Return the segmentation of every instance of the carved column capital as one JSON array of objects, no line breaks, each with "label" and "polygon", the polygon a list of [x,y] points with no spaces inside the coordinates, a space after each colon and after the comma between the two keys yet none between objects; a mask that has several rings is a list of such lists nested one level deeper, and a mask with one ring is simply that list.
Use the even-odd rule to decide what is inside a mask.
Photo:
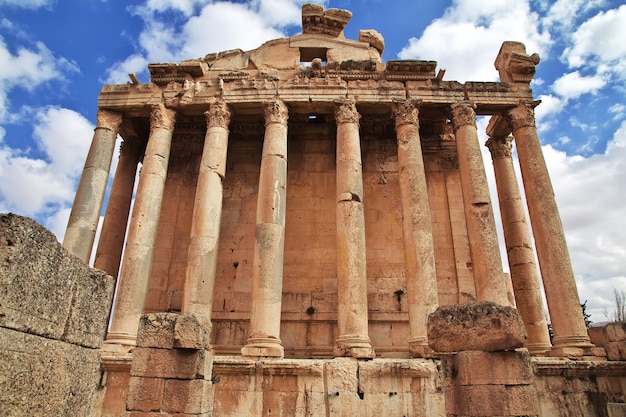
[{"label": "carved column capital", "polygon": [[120,125],[123,119],[123,117],[121,113],[111,111],[102,109],[98,109],[96,119],[97,117],[97,121],[96,128],[104,128],[113,131],[117,134]]},{"label": "carved column capital", "polygon": [[419,102],[415,104],[409,100],[394,100],[392,111],[395,118],[395,122],[396,128],[404,124],[412,124],[419,127]]},{"label": "carved column capital", "polygon": [[335,110],[335,118],[337,124],[348,123],[354,123],[358,125],[361,117],[357,110],[355,105],[355,101],[351,99],[339,99],[335,101],[336,105]]},{"label": "carved column capital", "polygon": [[460,127],[468,125],[472,126],[476,126],[476,117],[475,106],[472,102],[463,101],[451,105],[450,109],[451,111],[451,120],[455,131]]},{"label": "carved column capital", "polygon": [[277,99],[264,102],[263,107],[264,108],[265,124],[267,125],[271,123],[277,123],[285,125],[287,124],[288,116],[288,107],[280,100]]},{"label": "carved column capital", "polygon": [[508,120],[511,125],[512,129],[515,130],[521,127],[535,127],[535,119],[534,112],[535,102],[521,102],[519,105],[509,110],[506,115]]},{"label": "carved column capital", "polygon": [[509,136],[502,136],[500,137],[491,137],[486,141],[485,145],[490,151],[492,159],[493,160],[506,157],[511,159],[512,153],[512,143],[513,137]]},{"label": "carved column capital", "polygon": [[205,112],[207,127],[221,127],[227,130],[230,120],[232,114],[228,105],[222,100],[216,100],[212,102],[208,110]]},{"label": "carved column capital", "polygon": [[151,131],[156,128],[162,128],[173,132],[176,119],[176,111],[171,109],[166,108],[163,104],[152,105],[150,117],[150,129]]}]

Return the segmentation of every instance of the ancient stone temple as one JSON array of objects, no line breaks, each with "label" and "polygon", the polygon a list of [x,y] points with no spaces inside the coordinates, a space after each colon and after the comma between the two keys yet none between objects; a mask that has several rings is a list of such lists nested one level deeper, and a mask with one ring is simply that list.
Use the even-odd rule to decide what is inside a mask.
[{"label": "ancient stone temple", "polygon": [[[181,62],[149,65],[151,82],[104,86],[98,98],[98,123],[62,245],[85,262],[95,250],[95,266],[116,278],[116,297],[101,355],[102,383],[94,400],[96,415],[107,416],[499,416],[625,416],[626,368],[623,361],[608,361],[603,347],[592,343],[586,329],[562,227],[534,122],[535,101],[529,86],[540,58],[517,42],[505,42],[494,55],[501,82],[449,82],[433,60],[382,60],[384,38],[374,30],[360,30],[358,40],[345,39],[343,31],[352,13],[309,4],[302,7],[302,34],[268,42],[253,51],[231,50]],[[497,185],[510,273],[504,273],[476,123],[477,116],[490,116],[487,134]],[[99,242],[94,242],[117,135],[123,139]],[[511,156],[515,145],[524,183],[518,185]],[[551,317],[553,339],[548,332],[546,309]],[[525,193],[529,219],[520,193]]]}]

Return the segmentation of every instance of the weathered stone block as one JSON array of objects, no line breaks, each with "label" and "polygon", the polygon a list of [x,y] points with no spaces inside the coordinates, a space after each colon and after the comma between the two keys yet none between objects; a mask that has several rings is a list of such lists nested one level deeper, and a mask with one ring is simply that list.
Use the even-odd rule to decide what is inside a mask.
[{"label": "weathered stone block", "polygon": [[169,313],[154,313],[141,316],[136,342],[137,347],[146,348],[152,348],[171,349],[174,345],[174,329],[176,321],[178,315]]},{"label": "weathered stone block", "polygon": [[177,348],[202,350],[209,349],[210,345],[211,324],[209,319],[205,316],[197,314],[192,314],[186,313],[177,316],[174,328],[174,347]]},{"label": "weathered stone block", "polygon": [[0,326],[14,329],[91,348],[100,347],[106,331],[107,321],[114,288],[114,279],[103,272],[91,268],[67,252],[58,242],[53,234],[31,219],[13,214],[0,214]]},{"label": "weathered stone block", "polygon": [[442,306],[429,316],[427,329],[429,346],[436,352],[453,352],[473,350],[488,351],[486,352],[509,350],[522,347],[527,336],[522,319],[518,311],[511,307],[500,306],[492,302],[481,302],[477,303]]},{"label": "weathered stone block", "polygon": [[94,349],[88,349],[71,344],[0,327],[0,415],[15,417],[49,416],[68,417],[90,415],[91,402],[101,376],[99,368],[100,360],[99,353]]},{"label": "weathered stone block", "polygon": [[131,371],[131,376],[154,378],[202,379],[203,378],[210,379],[212,367],[212,355],[207,351],[202,350],[180,349],[170,349],[148,348],[137,347],[133,352],[133,361]]},{"label": "weathered stone block", "polygon": [[150,378],[136,377],[130,376],[127,400],[127,409],[131,411],[160,411],[162,404],[165,379],[159,378]]},{"label": "weathered stone block", "polygon": [[193,380],[188,380],[168,379],[165,383],[163,398],[162,410],[166,412],[178,413],[199,414],[208,412],[212,410],[213,402],[213,394],[214,390],[211,381],[199,379]]},{"label": "weathered stone block", "polygon": [[510,385],[531,384],[533,375],[529,352],[525,351],[492,352],[474,351],[463,351],[453,355],[445,355],[442,359],[442,366],[453,371],[452,385],[482,385],[495,384]]},{"label": "weathered stone block", "polygon": [[506,388],[508,411],[510,415],[514,415],[535,416],[540,414],[539,406],[539,402],[536,389],[534,385],[517,385],[513,386],[506,386]]}]

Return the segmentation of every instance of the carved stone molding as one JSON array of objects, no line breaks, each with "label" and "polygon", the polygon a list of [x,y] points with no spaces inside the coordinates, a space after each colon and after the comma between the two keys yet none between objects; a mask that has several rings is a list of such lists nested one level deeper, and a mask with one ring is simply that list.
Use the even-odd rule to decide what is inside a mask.
[{"label": "carved stone molding", "polygon": [[408,100],[395,100],[392,109],[393,115],[394,113],[396,127],[400,126],[404,124],[412,124],[419,127],[419,109],[415,104]]},{"label": "carved stone molding", "polygon": [[230,122],[231,114],[230,108],[224,101],[220,100],[215,100],[210,106],[209,110],[204,113],[206,117],[207,127],[221,127],[227,129]]},{"label": "carved stone molding", "polygon": [[96,128],[103,128],[114,131],[116,134],[118,131],[118,129],[123,119],[123,117],[121,113],[111,111],[102,109],[98,109],[97,116],[96,115],[97,121]]},{"label": "carved stone molding", "polygon": [[465,101],[457,103],[451,105],[451,119],[455,132],[459,127],[468,125],[472,126],[476,126],[476,119],[475,104]]},{"label": "carved stone molding", "polygon": [[286,125],[288,120],[288,109],[282,101],[278,100],[272,100],[264,103],[263,107],[264,107],[265,124],[267,125],[271,123],[277,123]]},{"label": "carved stone molding", "polygon": [[152,105],[150,117],[150,129],[151,131],[156,128],[162,128],[173,132],[176,119],[176,111],[171,109],[166,108],[163,104]]},{"label": "carved stone molding", "polygon": [[355,105],[355,101],[350,99],[339,99],[335,101],[336,105],[335,110],[335,118],[337,124],[348,123],[354,123],[358,125],[360,120],[361,116],[358,112]]},{"label": "carved stone molding", "polygon": [[513,138],[510,136],[505,136],[501,137],[491,137],[486,141],[485,145],[490,151],[493,160],[506,157],[511,159],[512,153],[512,142]]},{"label": "carved stone molding", "polygon": [[536,104],[533,102],[521,102],[517,107],[510,109],[507,113],[507,118],[513,130],[515,130],[521,127],[535,127],[535,123],[534,108]]}]

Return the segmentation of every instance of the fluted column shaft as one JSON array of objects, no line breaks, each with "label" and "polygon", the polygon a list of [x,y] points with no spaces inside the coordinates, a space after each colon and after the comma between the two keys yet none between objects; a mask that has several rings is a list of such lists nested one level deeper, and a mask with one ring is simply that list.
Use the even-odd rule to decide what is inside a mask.
[{"label": "fluted column shaft", "polygon": [[119,160],[110,192],[94,263],[95,268],[103,270],[114,277],[118,276],[131,203],[137,168],[140,156],[139,144],[125,140],[121,143]]},{"label": "fluted column shaft", "polygon": [[472,260],[474,279],[478,301],[491,301],[504,306],[509,305],[502,267],[498,241],[490,196],[476,128],[476,115],[473,105],[468,102],[460,102],[451,106],[452,114],[452,119],[456,140],[464,207]]},{"label": "fluted column shaft", "polygon": [[492,137],[485,143],[491,153],[494,169],[505,241],[516,305],[523,319],[528,335],[526,346],[531,354],[544,354],[550,351],[551,346],[539,280],[531,238],[522,200],[512,161],[511,146],[512,137]]},{"label": "fluted column shaft", "polygon": [[172,136],[174,129],[176,114],[174,110],[168,109],[160,104],[152,107],[150,125],[150,133],[142,165],[134,208],[132,214],[122,266],[120,273],[116,303],[110,329],[106,339],[108,344],[134,345],[140,317],[143,312],[150,274],[163,195],[169,160]]},{"label": "fluted column shaft", "polygon": [[99,109],[97,115],[97,123],[90,148],[79,183],[72,208],[63,242],[63,246],[71,253],[87,263],[91,255],[100,214],[108,181],[109,172],[115,145],[118,129],[122,121],[122,115],[115,112]]},{"label": "fluted column shaft", "polygon": [[265,134],[262,155],[257,204],[256,237],[253,269],[252,296],[252,304],[249,335],[246,346],[242,348],[242,356],[269,357],[284,357],[284,351],[280,339],[280,329],[284,248],[284,236],[286,209],[287,147],[287,131],[288,109],[280,100],[274,100],[264,104],[265,118]]},{"label": "fluted column shaft", "polygon": [[202,314],[210,320],[211,316],[218,252],[219,235],[221,222],[223,191],[223,181],[226,169],[228,140],[228,127],[231,115],[230,108],[222,101],[215,101],[205,113],[207,124],[207,128],[197,182],[189,245],[187,273],[183,299],[182,311]]},{"label": "fluted column shaft", "polygon": [[403,226],[405,274],[407,289],[409,320],[409,346],[412,357],[424,357],[432,354],[427,342],[427,317],[438,307],[438,295],[432,226],[425,170],[419,132],[419,110],[410,101],[399,101],[393,107],[398,145],[398,165]]},{"label": "fluted column shaft", "polygon": [[335,356],[371,357],[375,356],[368,334],[368,321],[365,228],[363,202],[363,186],[359,126],[360,117],[353,100],[342,100],[337,103],[335,117],[337,125],[336,185],[337,199],[336,224],[337,228],[338,328],[338,336],[335,349]]},{"label": "fluted column shaft", "polygon": [[552,186],[535,127],[534,110],[531,103],[522,103],[508,112],[508,117],[511,123],[516,144],[533,233],[535,237],[535,243],[554,335],[553,344],[555,348],[572,347],[587,347],[591,345],[586,329],[564,233]]}]

